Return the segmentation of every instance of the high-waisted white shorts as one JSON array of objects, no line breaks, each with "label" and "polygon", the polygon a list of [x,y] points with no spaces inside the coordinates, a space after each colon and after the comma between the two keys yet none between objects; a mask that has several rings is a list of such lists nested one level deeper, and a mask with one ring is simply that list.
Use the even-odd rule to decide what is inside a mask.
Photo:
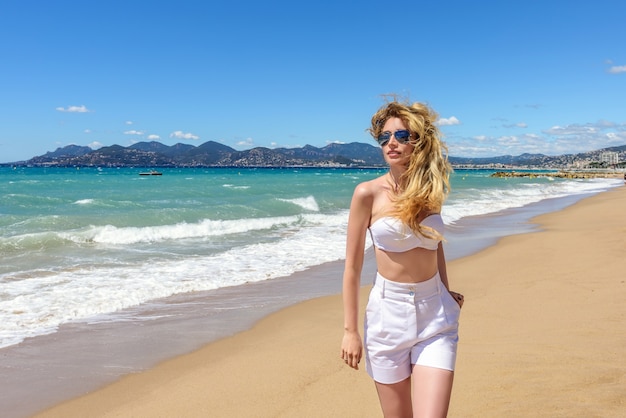
[{"label": "high-waisted white shorts", "polygon": [[447,290],[441,281],[439,274],[426,281],[417,283],[402,283],[390,281],[378,273],[366,307],[365,326],[366,369],[369,375],[377,382],[388,384],[400,382],[410,376],[414,364],[450,370],[454,370],[458,339],[458,323],[460,312],[460,307]]}]

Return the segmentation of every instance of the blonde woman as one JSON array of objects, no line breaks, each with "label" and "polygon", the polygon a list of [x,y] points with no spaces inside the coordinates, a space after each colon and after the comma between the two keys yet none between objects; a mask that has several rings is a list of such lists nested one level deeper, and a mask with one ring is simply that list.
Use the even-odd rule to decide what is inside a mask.
[{"label": "blonde woman", "polygon": [[369,232],[373,242],[378,272],[365,311],[365,333],[364,340],[367,372],[374,379],[384,417],[446,417],[451,394],[458,339],[458,322],[463,296],[449,290],[443,246],[444,227],[440,211],[449,189],[450,166],[445,155],[447,150],[434,123],[437,116],[428,106],[420,103],[402,103],[395,100],[386,104],[373,115],[369,131],[381,147],[390,171],[375,179],[359,184],[355,189],[350,208],[347,236],[345,269],[343,278],[344,334],[341,347],[341,357],[348,366],[357,369],[363,353],[363,344],[358,328],[358,297],[366,237]]}]

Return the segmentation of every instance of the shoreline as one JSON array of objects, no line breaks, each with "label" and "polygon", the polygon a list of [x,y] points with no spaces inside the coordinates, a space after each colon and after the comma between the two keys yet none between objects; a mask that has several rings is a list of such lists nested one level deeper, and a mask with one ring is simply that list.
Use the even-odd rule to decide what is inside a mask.
[{"label": "shoreline", "polygon": [[505,178],[512,177],[547,177],[573,179],[613,178],[621,178],[623,177],[626,182],[626,172],[622,171],[610,171],[584,170],[571,170],[549,171],[542,170],[532,171],[517,171],[514,170],[510,171],[497,171],[490,176],[495,177]]},{"label": "shoreline", "polygon": [[[32,389],[39,394],[46,393],[35,402],[29,395],[30,410],[19,416],[24,416],[55,404],[64,399],[71,399],[106,386],[112,382],[124,380],[126,375],[142,374],[149,371],[157,364],[201,348],[206,345],[206,333],[202,334],[193,328],[194,321],[177,316],[180,312],[171,312],[169,325],[165,325],[165,335],[162,327],[153,326],[157,321],[149,318],[158,315],[162,317],[170,315],[163,309],[182,303],[194,305],[193,310],[207,310],[206,294],[198,294],[190,298],[186,295],[156,302],[152,307],[144,307],[148,320],[131,322],[106,322],[96,325],[100,330],[98,335],[86,329],[94,324],[73,324],[56,334],[37,338],[16,351],[32,373],[33,369],[41,369],[48,380],[66,385],[65,390],[55,393],[56,386],[53,391]],[[304,304],[309,299],[327,295],[340,293],[342,260],[317,267],[286,278],[261,283],[268,289],[263,294],[289,293],[292,298],[294,290],[285,291],[286,286],[293,285],[301,292],[300,300],[282,300],[279,296],[262,307],[257,301],[251,304],[253,312],[243,321],[239,310],[235,316],[239,327],[231,328],[233,317],[219,334],[209,342],[209,346],[224,339],[233,338],[233,334],[244,332],[255,324],[259,319],[274,315],[277,310],[283,311],[287,306]],[[538,226],[529,219],[540,213],[559,211],[580,200],[586,200],[589,196],[571,196],[567,198],[551,199],[525,207],[472,219],[464,226],[472,230],[477,230],[491,224],[491,235],[473,237],[475,248],[467,248],[472,242],[460,240],[458,244],[463,247],[463,251],[447,251],[449,259],[463,258],[476,253],[480,253],[504,236],[537,231]],[[158,342],[162,340],[175,339],[186,340],[175,349],[166,350],[149,362],[145,363],[146,343]],[[91,371],[94,365],[107,360],[116,350],[122,350],[116,354],[128,358],[113,365],[103,364],[108,369],[106,376],[98,376]],[[12,391],[19,391],[20,364],[5,363],[5,369],[12,369],[17,380],[7,379],[16,384],[3,388],[4,397],[12,398]],[[50,367],[47,363],[56,361],[40,354],[41,347],[46,347],[45,340],[56,344],[56,350],[67,354]],[[255,284],[237,289],[224,289],[214,293],[233,293],[234,297],[245,297],[241,290],[248,290],[253,301],[259,287]],[[88,352],[100,345],[94,357],[76,358],[76,345]],[[74,371],[81,368],[87,379],[78,377],[72,390],[67,390]],[[369,265],[365,267],[363,277],[365,286],[375,270],[371,259]],[[128,340],[128,334],[137,334],[138,330],[144,336],[143,340]],[[110,345],[119,338],[126,343],[116,348]],[[463,232],[452,229],[452,234],[458,234],[454,239],[463,238]],[[72,366],[68,375],[67,356],[71,356]],[[22,384],[29,385],[27,375]],[[5,360],[7,351],[0,351]],[[257,311],[268,308],[265,314]],[[39,359],[33,365],[32,358]]]},{"label": "shoreline", "polygon": [[[557,212],[545,213],[532,220],[540,226],[533,232],[503,237],[498,243],[470,256],[449,262],[448,270],[453,288],[467,295],[461,319],[461,339],[450,412],[450,416],[476,417],[493,416],[620,416],[624,407],[623,388],[626,383],[626,335],[617,331],[626,317],[623,301],[626,297],[626,281],[621,273],[625,270],[626,223],[621,213],[626,201],[625,188],[616,188],[581,200]],[[333,295],[302,302],[267,316],[251,329],[208,345],[194,352],[165,361],[145,372],[127,376],[91,394],[65,402],[42,412],[38,417],[96,416],[104,417],[157,416],[341,416],[378,417],[380,413],[374,387],[364,370],[352,371],[339,362],[338,351],[341,335],[341,295]],[[368,286],[363,286],[361,294],[362,307],[367,298]]]}]

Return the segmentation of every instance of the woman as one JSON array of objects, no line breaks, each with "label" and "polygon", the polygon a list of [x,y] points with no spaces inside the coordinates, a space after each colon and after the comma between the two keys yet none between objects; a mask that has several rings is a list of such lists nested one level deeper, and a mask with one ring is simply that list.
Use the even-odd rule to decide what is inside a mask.
[{"label": "woman", "polygon": [[407,104],[392,100],[373,115],[369,131],[381,146],[389,171],[376,179],[359,184],[355,189],[351,204],[348,226],[345,268],[343,279],[344,327],[341,356],[347,365],[357,370],[364,348],[358,329],[358,297],[366,236],[369,230],[374,246],[378,273],[367,304],[365,319],[366,370],[374,380],[383,412],[385,417],[446,416],[451,394],[458,336],[458,322],[463,296],[449,290],[442,240],[444,231],[440,211],[449,189],[450,166],[445,155],[446,149],[434,124],[437,115],[425,105],[419,103]]}]

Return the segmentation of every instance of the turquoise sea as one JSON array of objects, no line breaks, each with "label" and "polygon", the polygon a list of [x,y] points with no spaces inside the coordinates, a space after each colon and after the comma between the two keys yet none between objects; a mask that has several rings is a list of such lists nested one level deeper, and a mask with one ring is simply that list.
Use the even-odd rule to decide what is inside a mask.
[{"label": "turquoise sea", "polygon": [[[271,311],[307,298],[340,291],[341,275],[331,279],[333,284],[311,280],[300,274],[343,259],[349,205],[354,186],[384,173],[385,169],[342,169],[320,168],[248,169],[244,168],[164,169],[161,176],[139,176],[140,169],[120,168],[54,168],[0,167],[0,355],[3,359],[0,378],[15,382],[1,387],[0,405],[31,391],[36,380],[53,399],[60,373],[69,373],[62,358],[52,370],[52,351],[72,354],[77,370],[80,357],[73,351],[80,340],[87,348],[80,351],[102,352],[103,360],[85,359],[83,371],[93,376],[92,364],[108,360],[113,341],[119,341],[127,361],[117,373],[105,373],[110,378],[136,369],[149,351],[155,351],[154,360],[190,350],[233,329],[245,327]],[[442,212],[448,230],[446,248],[448,259],[464,256],[493,243],[500,236],[528,231],[533,227],[526,221],[532,216],[561,208],[585,196],[623,185],[620,179],[573,180],[545,177],[527,178],[492,178],[490,170],[457,170],[452,177],[452,192]],[[166,337],[172,345],[146,345],[166,335],[147,326],[166,319],[173,334]],[[186,320],[187,315],[202,317],[202,325]],[[73,383],[80,371],[64,380],[66,388]],[[111,332],[130,328],[125,338]],[[31,374],[21,371],[27,362]]]},{"label": "turquoise sea", "polygon": [[[0,324],[0,348],[18,344],[26,338],[54,332],[60,324],[88,319],[169,296],[279,278],[328,262],[342,259],[344,255],[345,233],[351,194],[356,184],[384,173],[382,169],[246,169],[234,168],[165,170],[162,176],[139,176],[139,169],[7,168],[0,169]],[[452,193],[442,213],[451,231],[464,218],[492,213],[554,198],[598,192],[623,183],[614,179],[590,180],[566,180],[547,178],[491,178],[492,171],[465,170],[455,172],[452,178]]]}]

